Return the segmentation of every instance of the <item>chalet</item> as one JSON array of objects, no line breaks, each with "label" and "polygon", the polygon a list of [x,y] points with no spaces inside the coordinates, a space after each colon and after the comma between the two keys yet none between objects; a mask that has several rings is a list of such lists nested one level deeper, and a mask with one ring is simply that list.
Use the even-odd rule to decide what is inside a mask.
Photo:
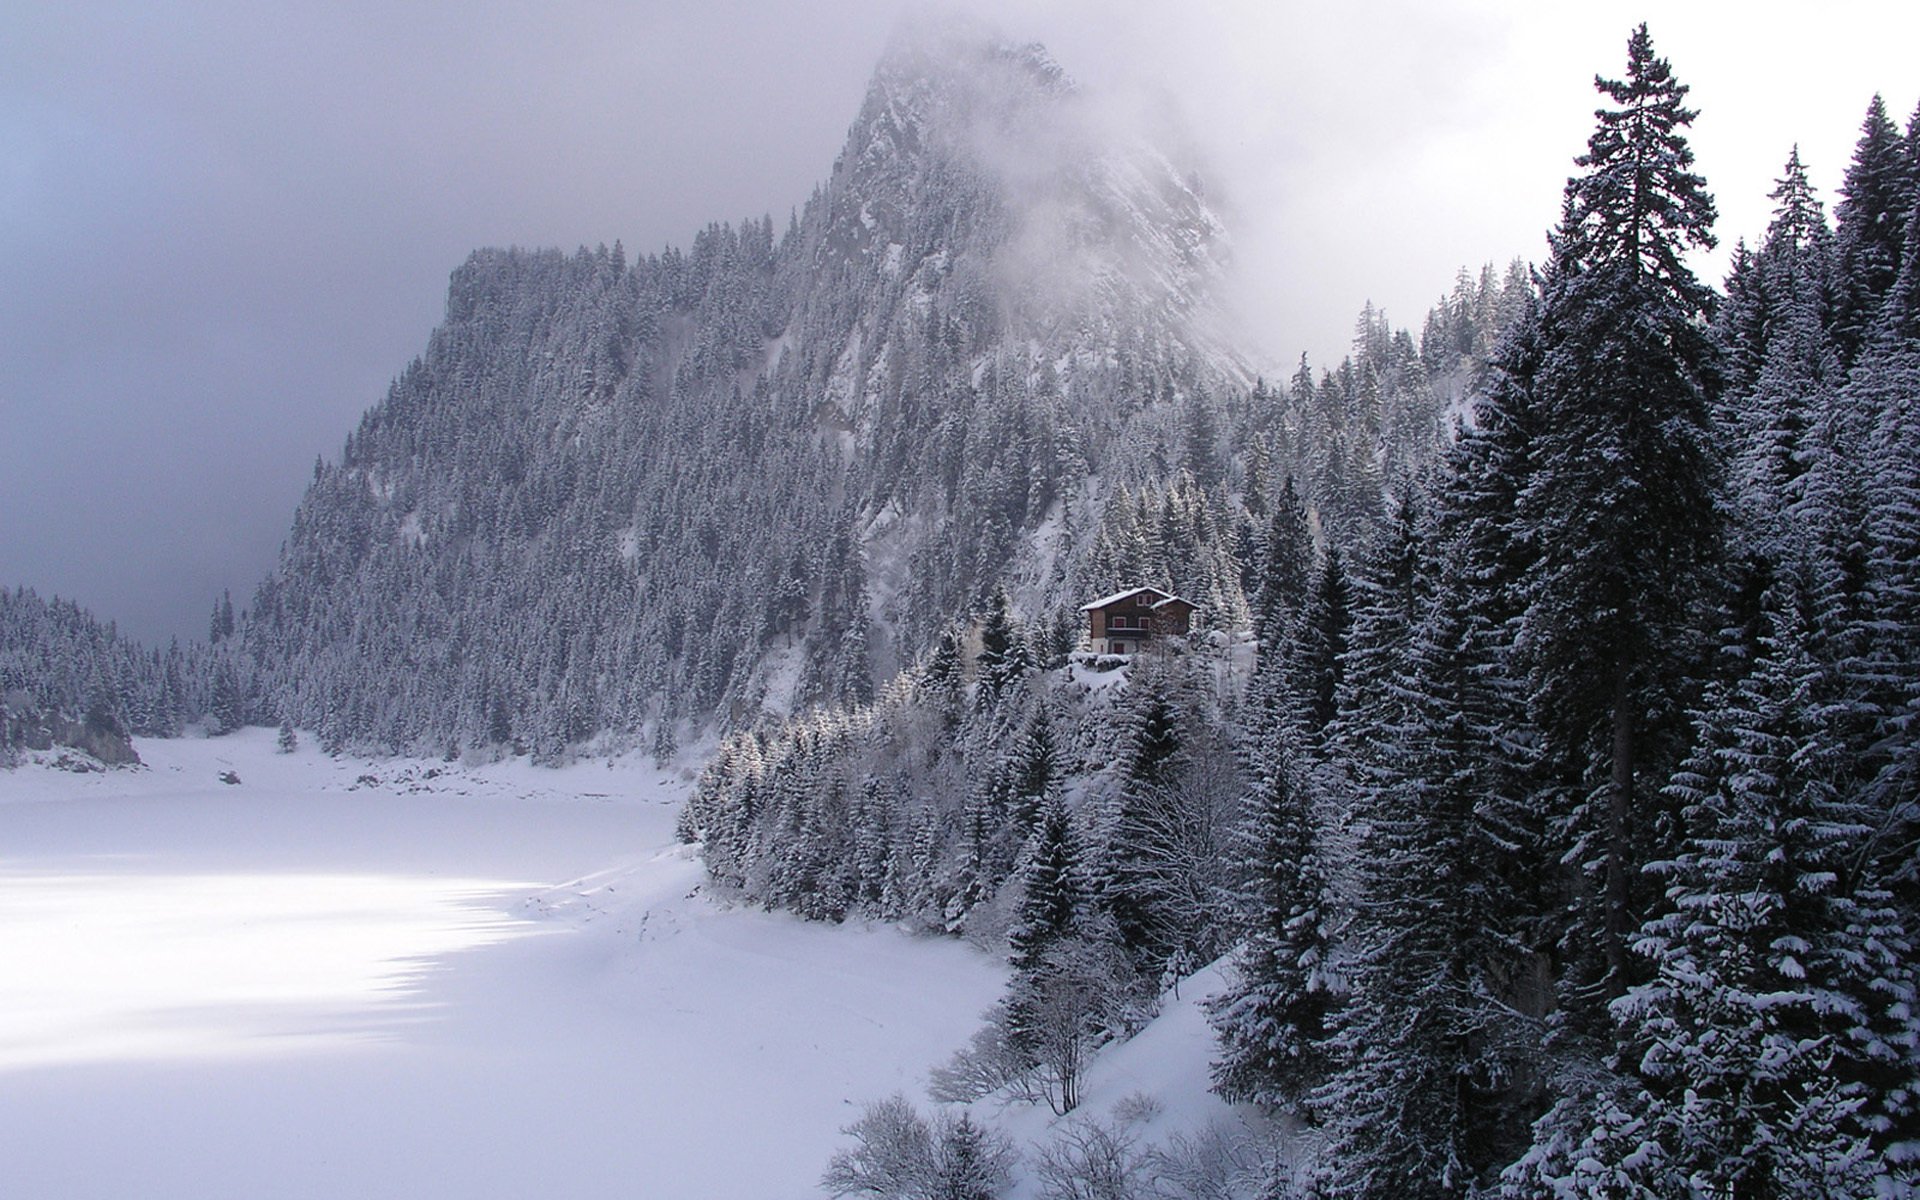
[{"label": "chalet", "polygon": [[1154,638],[1188,634],[1197,606],[1186,600],[1151,587],[1135,587],[1081,606],[1080,611],[1089,615],[1089,646],[1095,655],[1125,655],[1144,649]]}]

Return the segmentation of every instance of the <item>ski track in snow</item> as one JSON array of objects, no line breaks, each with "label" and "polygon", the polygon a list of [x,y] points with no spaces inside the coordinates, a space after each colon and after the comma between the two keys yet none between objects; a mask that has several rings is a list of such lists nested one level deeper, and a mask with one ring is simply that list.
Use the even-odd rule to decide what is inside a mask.
[{"label": "ski track in snow", "polygon": [[967,946],[873,926],[828,927],[706,900],[697,856],[670,838],[685,780],[639,763],[598,761],[552,772],[513,762],[478,768],[275,754],[271,730],[218,739],[138,743],[147,769],[78,776],[32,766],[0,775],[0,1196],[29,1198],[516,1197],[576,1195],[697,1198],[816,1196],[819,1171],[861,1103],[896,1090],[919,1095],[928,1069],[965,1041],[1004,980],[1004,967]]}]

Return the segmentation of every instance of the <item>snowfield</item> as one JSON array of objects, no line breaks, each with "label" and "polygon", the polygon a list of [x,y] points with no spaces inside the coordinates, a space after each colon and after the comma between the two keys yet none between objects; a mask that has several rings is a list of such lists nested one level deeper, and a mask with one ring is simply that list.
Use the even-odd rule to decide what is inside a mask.
[{"label": "snowfield", "polygon": [[686,780],[633,762],[595,762],[558,770],[327,759],[308,747],[280,756],[268,730],[213,740],[140,741],[146,769],[81,775],[34,766],[0,774],[0,1195],[25,1198],[494,1197],[573,1196],[768,1198],[815,1196],[821,1168],[862,1103],[897,1090],[919,1098],[928,1068],[965,1042],[1005,980],[1004,966],[966,945],[867,926],[830,927],[708,902],[697,859],[670,836]]}]

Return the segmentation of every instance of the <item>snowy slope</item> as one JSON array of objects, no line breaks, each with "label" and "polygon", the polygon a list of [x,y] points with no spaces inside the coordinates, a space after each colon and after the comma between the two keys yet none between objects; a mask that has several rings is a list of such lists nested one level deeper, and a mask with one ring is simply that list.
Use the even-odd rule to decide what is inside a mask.
[{"label": "snowy slope", "polygon": [[[1253,1179],[1264,1176],[1272,1154],[1280,1154],[1288,1167],[1303,1150],[1300,1139],[1287,1133],[1278,1137],[1268,1119],[1249,1106],[1228,1104],[1211,1091],[1210,1065],[1217,1048],[1203,1005],[1224,986],[1223,964],[1214,964],[1181,981],[1177,995],[1166,996],[1160,1015],[1127,1042],[1104,1048],[1089,1065],[1080,1108],[1064,1117],[1055,1116],[1045,1104],[994,1097],[970,1106],[976,1118],[1001,1130],[1021,1156],[1009,1200],[1024,1200],[1041,1195],[1040,1162],[1092,1125],[1118,1134],[1129,1143],[1137,1187],[1156,1177],[1169,1195],[1252,1195],[1259,1190]],[[1185,1172],[1234,1179],[1235,1190],[1196,1191]]]},{"label": "snowy slope", "polygon": [[471,770],[420,761],[370,763],[274,753],[270,731],[219,739],[139,743],[150,770],[81,776],[29,767],[0,780],[0,1157],[0,1195],[31,1197],[806,1196],[860,1099],[919,1087],[927,1068],[964,1039],[1003,981],[1002,967],[959,943],[911,938],[889,928],[812,926],[784,916],[716,907],[699,895],[699,864],[669,837],[684,778],[621,761],[550,772],[512,763]]}]

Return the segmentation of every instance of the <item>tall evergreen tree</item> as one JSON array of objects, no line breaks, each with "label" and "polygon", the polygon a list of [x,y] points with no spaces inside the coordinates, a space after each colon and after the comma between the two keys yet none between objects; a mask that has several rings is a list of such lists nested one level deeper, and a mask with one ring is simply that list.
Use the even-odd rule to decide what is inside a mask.
[{"label": "tall evergreen tree", "polygon": [[1264,554],[1254,597],[1254,631],[1262,640],[1262,650],[1272,650],[1285,632],[1289,615],[1301,605],[1310,575],[1313,550],[1307,519],[1292,476],[1288,475],[1274,504],[1264,542]]},{"label": "tall evergreen tree", "polygon": [[1546,991],[1528,931],[1533,911],[1515,895],[1513,864],[1534,850],[1525,777],[1510,732],[1519,697],[1497,669],[1498,632],[1476,612],[1463,556],[1449,546],[1427,568],[1439,576],[1391,688],[1401,698],[1393,718],[1374,732],[1383,747],[1358,790],[1357,818],[1365,833],[1356,864],[1360,888],[1347,948],[1351,993],[1338,1015],[1329,1049],[1336,1067],[1312,1101],[1325,1114],[1330,1142],[1323,1175],[1332,1195],[1363,1197],[1466,1197],[1484,1190],[1519,1150],[1540,1089],[1539,1036]]},{"label": "tall evergreen tree", "polygon": [[1668,911],[1647,923],[1635,949],[1653,963],[1655,973],[1613,1006],[1625,1035],[1619,1057],[1624,1082],[1598,1104],[1584,1136],[1536,1157],[1525,1173],[1556,1190],[1613,1195],[1855,1196],[1912,1194],[1916,1185],[1913,1130],[1920,1111],[1920,1029],[1908,931],[1864,853],[1877,825],[1875,814],[1835,786],[1846,778],[1830,669],[1816,661],[1798,577],[1789,574],[1768,590],[1760,659],[1750,673],[1703,708],[1699,745],[1671,787],[1686,807],[1688,838],[1676,858],[1649,867],[1667,885]]},{"label": "tall evergreen tree", "polygon": [[1758,602],[1780,561],[1793,555],[1806,530],[1790,515],[1806,501],[1820,414],[1831,406],[1841,373],[1831,334],[1833,244],[1823,210],[1812,192],[1796,149],[1774,191],[1775,215],[1749,272],[1764,322],[1758,330],[1733,328],[1723,321],[1730,360],[1742,363],[1742,385],[1728,389],[1718,424],[1732,434],[1729,488],[1731,500],[1729,626],[1755,629]]},{"label": "tall evergreen tree", "polygon": [[1888,115],[1882,98],[1876,94],[1870,103],[1841,191],[1842,198],[1837,210],[1837,284],[1835,332],[1845,362],[1850,364],[1866,343],[1879,306],[1892,289],[1900,267],[1907,216],[1914,203],[1913,175],[1901,134]]},{"label": "tall evergreen tree", "polygon": [[1317,739],[1335,716],[1352,621],[1352,594],[1339,548],[1329,547],[1321,560],[1304,603],[1296,618],[1293,634],[1283,660],[1284,692],[1291,710],[1290,717],[1311,739]]},{"label": "tall evergreen tree", "polygon": [[1011,601],[1004,587],[997,587],[992,596],[988,612],[981,629],[981,650],[977,658],[978,702],[983,707],[992,707],[1029,671],[1030,659],[1023,630],[1012,612]]},{"label": "tall evergreen tree", "polygon": [[1148,882],[1153,875],[1154,839],[1162,832],[1153,816],[1164,806],[1165,792],[1179,774],[1181,745],[1180,710],[1173,697],[1169,673],[1143,661],[1135,665],[1126,697],[1126,736],[1121,749],[1121,770],[1104,825],[1097,886],[1100,903],[1113,922],[1112,934],[1136,964],[1144,966],[1164,951],[1164,921]]},{"label": "tall evergreen tree", "polygon": [[1341,753],[1348,767],[1360,770],[1381,748],[1375,735],[1401,701],[1393,686],[1406,651],[1407,640],[1421,615],[1431,580],[1426,566],[1433,549],[1428,545],[1426,498],[1412,481],[1405,481],[1396,491],[1389,518],[1378,527],[1351,584],[1351,616],[1334,697]]},{"label": "tall evergreen tree", "polygon": [[1078,930],[1083,900],[1076,840],[1064,805],[1056,795],[1047,797],[1023,854],[1020,875],[1022,895],[1017,921],[1009,933],[1011,961],[1017,973],[1030,973],[1040,969],[1049,947]]},{"label": "tall evergreen tree", "polygon": [[1595,843],[1608,989],[1617,995],[1629,983],[1626,938],[1634,926],[1636,869],[1652,850],[1653,821],[1643,777],[1660,772],[1658,732],[1647,715],[1665,710],[1695,657],[1688,629],[1719,542],[1718,467],[1708,420],[1719,386],[1717,355],[1703,323],[1711,296],[1684,263],[1688,250],[1711,246],[1714,209],[1682,131],[1696,115],[1643,25],[1629,39],[1626,78],[1595,82],[1616,107],[1600,109],[1581,173],[1569,181],[1540,305],[1540,368],[1534,384],[1538,432],[1520,512],[1533,547],[1519,647],[1530,671],[1534,708],[1589,802],[1569,817],[1571,835]]},{"label": "tall evergreen tree", "polygon": [[1047,703],[1043,700],[1035,706],[1034,714],[1015,746],[1007,780],[1008,808],[1015,835],[1022,838],[1034,829],[1049,798],[1057,794],[1062,774],[1056,736]]},{"label": "tall evergreen tree", "polygon": [[1323,1079],[1328,1016],[1336,999],[1328,958],[1331,940],[1325,859],[1314,816],[1302,791],[1287,779],[1292,765],[1277,759],[1270,774],[1259,784],[1243,842],[1252,873],[1247,900],[1249,930],[1234,964],[1233,983],[1209,1003],[1210,1018],[1218,1036],[1220,1054],[1212,1066],[1215,1089],[1229,1100],[1252,1102],[1273,1110],[1303,1114],[1307,1099]]},{"label": "tall evergreen tree", "polygon": [[221,597],[214,603],[209,623],[209,644],[217,645],[234,635],[236,624],[235,613],[229,591],[223,590]]}]

